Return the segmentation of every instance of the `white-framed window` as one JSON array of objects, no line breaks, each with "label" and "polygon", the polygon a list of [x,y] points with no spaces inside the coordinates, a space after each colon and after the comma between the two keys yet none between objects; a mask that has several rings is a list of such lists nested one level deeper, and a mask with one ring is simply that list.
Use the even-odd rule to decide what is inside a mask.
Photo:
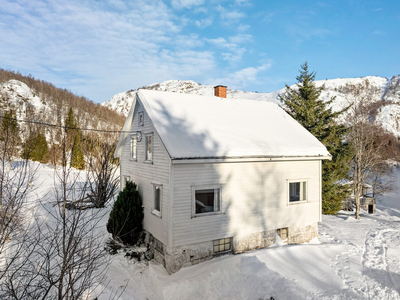
[{"label": "white-framed window", "polygon": [[215,214],[221,213],[222,188],[222,185],[205,185],[201,186],[192,186],[192,216],[199,216]]},{"label": "white-framed window", "polygon": [[303,201],[307,201],[307,180],[292,180],[288,182],[288,187],[289,203],[296,203]]},{"label": "white-framed window", "polygon": [[225,238],[221,239],[215,240],[213,242],[213,253],[219,253],[226,252],[231,250],[231,238]]},{"label": "white-framed window", "polygon": [[152,162],[153,160],[153,133],[150,133],[145,135],[146,139],[145,137],[145,162]]},{"label": "white-framed window", "polygon": [[141,111],[139,112],[138,113],[138,125],[140,126],[144,126],[144,113],[145,112]]},{"label": "white-framed window", "polygon": [[154,204],[152,211],[152,213],[160,217],[161,217],[161,213],[162,197],[162,184],[156,183],[152,183],[153,185]]},{"label": "white-framed window", "polygon": [[130,160],[137,160],[137,136],[135,135],[131,135],[130,146]]}]

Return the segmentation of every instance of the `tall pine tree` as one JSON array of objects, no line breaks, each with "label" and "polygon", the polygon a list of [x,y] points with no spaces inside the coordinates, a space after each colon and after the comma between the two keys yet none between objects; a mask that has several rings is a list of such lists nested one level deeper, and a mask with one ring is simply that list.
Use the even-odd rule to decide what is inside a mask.
[{"label": "tall pine tree", "polygon": [[335,214],[342,208],[342,202],[348,195],[348,187],[342,184],[344,179],[348,178],[352,153],[351,145],[345,142],[345,138],[348,131],[347,127],[337,123],[337,117],[349,108],[334,113],[329,106],[334,101],[334,97],[326,101],[320,99],[321,92],[325,89],[325,86],[317,87],[314,83],[316,72],[309,72],[307,61],[301,66],[300,75],[296,77],[297,82],[295,88],[290,88],[287,84],[285,93],[278,96],[278,99],[284,104],[283,109],[287,112],[320,141],[324,144],[332,156],[332,161],[324,160],[322,164],[322,210],[324,214]]}]

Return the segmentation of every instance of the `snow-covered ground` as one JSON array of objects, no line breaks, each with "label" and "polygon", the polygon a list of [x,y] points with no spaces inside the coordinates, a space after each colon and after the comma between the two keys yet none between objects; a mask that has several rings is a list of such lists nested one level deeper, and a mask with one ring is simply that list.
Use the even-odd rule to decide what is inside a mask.
[{"label": "snow-covered ground", "polygon": [[[109,299],[110,294],[118,290],[122,293],[120,299],[231,299],[295,299],[400,299],[400,197],[396,190],[378,199],[376,214],[370,215],[363,211],[360,221],[355,220],[353,214],[342,212],[337,216],[323,216],[323,221],[319,225],[319,239],[303,245],[285,245],[280,242],[269,248],[238,255],[225,255],[197,265],[184,268],[172,275],[168,275],[163,266],[153,262],[139,262],[125,257],[125,253],[122,249],[118,254],[112,256],[112,261],[107,272],[109,283],[99,299]],[[35,191],[29,199],[32,203],[52,190],[54,170],[47,166],[42,166],[34,183]],[[393,173],[396,187],[400,187],[400,170]],[[103,236],[108,236],[105,226],[107,218],[102,219]]]}]

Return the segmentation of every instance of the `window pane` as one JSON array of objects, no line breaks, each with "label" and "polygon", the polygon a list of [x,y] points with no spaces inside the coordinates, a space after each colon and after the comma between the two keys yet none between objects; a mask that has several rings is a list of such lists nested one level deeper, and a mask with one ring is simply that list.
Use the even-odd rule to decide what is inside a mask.
[{"label": "window pane", "polygon": [[214,206],[214,198],[215,192],[214,194],[214,189],[206,189],[204,190],[196,190],[195,193],[195,198],[196,214],[203,213],[211,212],[215,211]]},{"label": "window pane", "polygon": [[299,201],[300,199],[300,184],[299,182],[295,182],[293,183],[289,183],[290,197],[290,201]]},{"label": "window pane", "polygon": [[219,251],[224,251],[224,245],[220,245],[219,247]]},{"label": "window pane", "polygon": [[219,252],[219,246],[217,245],[218,246],[214,246],[213,249],[214,252]]},{"label": "window pane", "polygon": [[160,209],[160,205],[161,191],[160,187],[156,186],[155,187],[155,202],[154,207],[155,205],[154,209],[158,211],[162,211]]},{"label": "window pane", "polygon": [[131,141],[131,159],[136,159],[136,138],[132,138]]},{"label": "window pane", "polygon": [[300,200],[306,200],[306,182],[302,182],[303,187],[302,190],[302,199]]},{"label": "window pane", "polygon": [[220,190],[218,189],[214,189],[214,207],[215,205],[214,211],[220,211],[220,198],[219,200],[220,196]]},{"label": "window pane", "polygon": [[148,136],[146,136],[146,143],[147,147],[146,156],[146,160],[147,160],[151,161],[152,159],[152,136],[150,135]]}]

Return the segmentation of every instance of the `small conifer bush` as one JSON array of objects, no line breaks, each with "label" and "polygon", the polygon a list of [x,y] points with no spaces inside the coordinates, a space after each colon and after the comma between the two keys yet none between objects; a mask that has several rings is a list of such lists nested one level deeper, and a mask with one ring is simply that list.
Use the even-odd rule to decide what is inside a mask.
[{"label": "small conifer bush", "polygon": [[144,216],[143,212],[142,201],[136,185],[128,180],[124,189],[119,194],[111,212],[109,218],[107,225],[107,230],[114,236],[112,237],[126,244],[134,245],[138,240],[143,228],[142,225],[142,221]]}]

